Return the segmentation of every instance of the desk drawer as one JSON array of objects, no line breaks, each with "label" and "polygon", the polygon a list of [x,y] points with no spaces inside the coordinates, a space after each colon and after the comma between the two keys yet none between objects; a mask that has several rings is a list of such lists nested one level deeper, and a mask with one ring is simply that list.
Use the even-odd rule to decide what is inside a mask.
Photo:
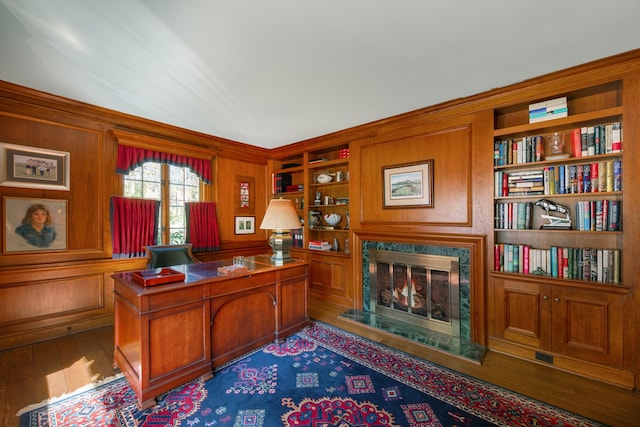
[{"label": "desk drawer", "polygon": [[254,288],[256,288],[275,283],[276,281],[276,272],[273,271],[263,273],[242,275],[235,278],[225,280],[216,282],[210,284],[210,289],[211,297],[216,297],[233,292],[237,292]]},{"label": "desk drawer", "polygon": [[279,281],[283,281],[289,279],[304,276],[307,274],[307,265],[303,265],[297,267],[284,269],[282,270],[278,270],[279,277]]}]

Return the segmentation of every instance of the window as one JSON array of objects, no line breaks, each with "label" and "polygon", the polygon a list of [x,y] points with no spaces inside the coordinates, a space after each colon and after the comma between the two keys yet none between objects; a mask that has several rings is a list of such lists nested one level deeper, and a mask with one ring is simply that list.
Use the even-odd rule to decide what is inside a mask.
[{"label": "window", "polygon": [[200,201],[201,187],[201,179],[187,167],[180,167],[153,162],[146,162],[131,171],[128,175],[124,175],[124,196],[129,197],[161,200],[161,209],[158,233],[158,244],[181,244],[186,242],[186,222],[184,204],[188,202]]}]

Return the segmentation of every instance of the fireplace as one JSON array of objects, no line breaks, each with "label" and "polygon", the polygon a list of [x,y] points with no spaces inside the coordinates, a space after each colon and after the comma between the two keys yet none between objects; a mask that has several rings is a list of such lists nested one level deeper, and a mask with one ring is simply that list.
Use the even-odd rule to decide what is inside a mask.
[{"label": "fireplace", "polygon": [[370,312],[385,316],[442,333],[456,338],[460,337],[460,328],[459,261],[458,257],[380,250],[369,250],[370,303]]},{"label": "fireplace", "polygon": [[[383,232],[374,230],[369,231],[357,230],[354,234],[354,253],[360,254],[360,261],[355,264],[361,279],[361,308],[351,309],[340,315],[342,319],[375,328],[480,364],[487,349],[475,341],[484,339],[484,285],[483,276],[477,273],[483,263],[482,252],[485,245],[483,236],[424,233],[404,233],[396,231]],[[405,297],[407,303],[394,306],[392,288],[394,273],[398,279],[398,288],[407,281],[407,289],[397,294]],[[411,286],[411,281],[430,282],[431,291]],[[379,282],[389,293],[376,290]],[[416,291],[410,289],[418,290],[416,297],[407,298]]]}]

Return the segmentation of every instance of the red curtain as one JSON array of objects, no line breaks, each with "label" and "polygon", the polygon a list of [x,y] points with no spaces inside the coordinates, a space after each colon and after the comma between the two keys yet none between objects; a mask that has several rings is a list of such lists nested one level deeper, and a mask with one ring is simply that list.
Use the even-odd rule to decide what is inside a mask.
[{"label": "red curtain", "polygon": [[144,163],[150,161],[182,167],[187,167],[200,177],[206,185],[211,183],[211,161],[209,160],[195,158],[174,154],[166,153],[123,145],[118,145],[118,150],[116,168],[116,172],[120,174],[127,174],[132,170]]},{"label": "red curtain", "polygon": [[202,252],[219,250],[220,242],[216,211],[216,203],[212,202],[191,202],[185,203],[186,215],[186,224],[187,228],[186,237],[186,241],[193,244],[193,252]]},{"label": "red curtain", "polygon": [[143,246],[156,244],[157,239],[158,221],[160,205],[160,201],[154,200],[138,199],[128,198],[117,196],[112,196],[111,201],[111,223],[113,246],[113,258],[129,258],[146,256]]}]

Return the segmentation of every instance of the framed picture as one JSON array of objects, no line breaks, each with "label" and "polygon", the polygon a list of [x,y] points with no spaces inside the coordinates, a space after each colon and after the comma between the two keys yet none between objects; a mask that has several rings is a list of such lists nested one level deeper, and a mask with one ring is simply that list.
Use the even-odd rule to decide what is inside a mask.
[{"label": "framed picture", "polygon": [[255,194],[256,190],[255,181],[255,177],[236,175],[234,181],[234,213],[241,215],[251,215],[255,214]]},{"label": "framed picture", "polygon": [[383,190],[384,197],[383,202],[383,208],[427,207],[433,207],[433,159],[424,161],[390,166],[382,168]]},{"label": "framed picture", "polygon": [[255,229],[255,216],[235,216],[235,234],[255,234],[256,230]]},{"label": "framed picture", "polygon": [[0,143],[0,186],[7,186],[40,189],[69,190],[70,176],[70,154],[66,152],[10,144]]},{"label": "framed picture", "polygon": [[7,197],[3,197],[3,204],[5,224],[3,244],[3,253],[33,252],[46,251],[62,251],[67,249],[67,200]]}]

